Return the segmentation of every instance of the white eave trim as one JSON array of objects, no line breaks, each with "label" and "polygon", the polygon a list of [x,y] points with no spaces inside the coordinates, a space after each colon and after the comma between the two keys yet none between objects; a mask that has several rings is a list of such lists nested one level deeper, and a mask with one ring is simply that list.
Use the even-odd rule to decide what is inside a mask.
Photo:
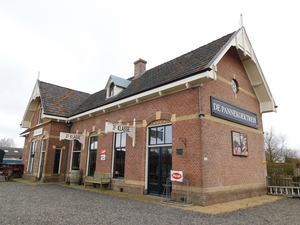
[{"label": "white eave trim", "polygon": [[206,71],[178,81],[156,88],[150,90],[121,100],[117,101],[111,103],[85,112],[69,118],[68,119],[64,118],[64,120],[73,120],[79,117],[82,117],[87,116],[90,114],[96,113],[100,111],[105,111],[110,108],[115,107],[119,106],[117,105],[122,105],[128,102],[135,101],[138,99],[155,94],[156,93],[162,93],[166,90],[173,88],[177,86],[186,85],[186,83],[192,83],[196,81],[200,81],[198,85],[200,85],[202,79],[205,83],[205,80],[215,80],[216,78],[215,72],[212,70],[208,71]]}]

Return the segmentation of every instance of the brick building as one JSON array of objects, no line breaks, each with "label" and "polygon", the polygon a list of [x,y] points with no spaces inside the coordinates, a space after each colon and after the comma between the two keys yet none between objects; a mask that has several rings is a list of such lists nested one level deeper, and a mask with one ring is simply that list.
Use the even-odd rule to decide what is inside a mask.
[{"label": "brick building", "polygon": [[79,169],[83,176],[92,176],[95,171],[111,173],[112,182],[110,186],[113,190],[160,196],[164,194],[166,184],[171,179],[171,198],[179,201],[186,197],[187,186],[189,192],[188,201],[201,205],[206,205],[248,197],[266,193],[265,177],[266,173],[264,147],[262,117],[262,113],[276,112],[276,106],[245,30],[243,27],[236,31],[190,52],[146,71],[146,61],[141,59],[134,62],[134,76],[126,79],[111,75],[107,80],[105,88],[93,94],[84,93],[37,80],[22,121],[22,126],[29,129],[21,135],[25,137],[23,160],[25,167],[23,178],[45,182],[66,182],[71,170]]}]

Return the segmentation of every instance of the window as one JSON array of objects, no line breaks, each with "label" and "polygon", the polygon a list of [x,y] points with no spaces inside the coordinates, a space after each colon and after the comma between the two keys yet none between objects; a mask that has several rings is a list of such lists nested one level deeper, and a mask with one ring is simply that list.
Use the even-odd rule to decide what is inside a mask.
[{"label": "window", "polygon": [[115,141],[114,146],[115,144],[114,151],[114,178],[124,178],[125,161],[126,145],[126,133],[115,133]]},{"label": "window", "polygon": [[42,122],[42,114],[43,110],[42,112],[42,106],[39,111],[38,124],[41,124]]},{"label": "window", "polygon": [[59,174],[60,170],[61,154],[61,149],[57,149],[55,150],[54,163],[53,170],[53,174]]},{"label": "window", "polygon": [[42,152],[45,152],[46,150],[46,145],[47,139],[43,139],[42,144]]},{"label": "window", "polygon": [[33,172],[33,168],[35,155],[36,151],[37,141],[32,141],[30,145],[30,150],[28,159],[28,163],[27,172]]},{"label": "window", "polygon": [[47,139],[43,139],[42,142],[41,150],[40,159],[38,171],[38,177],[37,175],[38,180],[41,180],[43,172],[44,162],[46,149]]},{"label": "window", "polygon": [[78,140],[74,140],[73,143],[73,147],[72,160],[71,169],[74,170],[78,170],[80,165],[80,160],[81,148],[81,144]]},{"label": "window", "polygon": [[163,126],[153,127],[149,128],[149,144],[152,145],[164,144],[168,144],[172,143],[172,125],[165,125]]},{"label": "window", "polygon": [[96,168],[97,151],[98,145],[98,137],[96,136],[92,136],[91,138],[90,136],[89,153],[89,157],[88,166],[87,175],[89,176],[93,176]]},{"label": "window", "polygon": [[114,94],[114,90],[115,84],[113,82],[110,84],[109,93],[109,97],[113,96]]}]

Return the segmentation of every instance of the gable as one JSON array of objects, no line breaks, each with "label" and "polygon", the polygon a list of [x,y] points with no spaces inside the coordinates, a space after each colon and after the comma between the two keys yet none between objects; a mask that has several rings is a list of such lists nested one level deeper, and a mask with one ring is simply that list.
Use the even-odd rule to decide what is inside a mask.
[{"label": "gable", "polygon": [[33,118],[34,114],[38,107],[40,102],[40,92],[38,84],[38,81],[36,81],[35,85],[26,108],[21,124],[21,127],[25,127],[27,128],[31,127],[31,122]]},{"label": "gable", "polygon": [[223,47],[209,64],[208,66],[215,69],[217,71],[216,65],[226,53],[230,47],[234,46],[237,50],[241,61],[247,74],[250,81],[252,87],[259,101],[260,105],[260,113],[271,112],[276,112],[277,107],[274,100],[263,73],[256,56],[244,27],[243,27],[236,31],[235,33],[230,39],[227,44]]},{"label": "gable", "polygon": [[38,108],[41,103],[42,109],[42,118],[56,118],[60,119],[62,118],[66,118],[72,114],[90,95],[90,94],[85,93],[78,91],[62,87],[44,82],[37,80],[25,112],[21,123],[21,127],[25,128],[29,128],[32,126],[32,122],[34,115]]}]

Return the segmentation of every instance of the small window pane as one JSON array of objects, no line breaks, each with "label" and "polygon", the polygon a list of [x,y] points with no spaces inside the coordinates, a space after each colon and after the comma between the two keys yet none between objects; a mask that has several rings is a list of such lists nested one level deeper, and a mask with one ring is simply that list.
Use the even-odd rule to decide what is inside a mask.
[{"label": "small window pane", "polygon": [[126,147],[126,133],[121,133],[121,140],[120,147]]},{"label": "small window pane", "polygon": [[114,87],[115,87],[114,83],[111,83],[110,86],[110,91],[109,89],[110,93],[109,95],[110,97],[114,95]]},{"label": "small window pane", "polygon": [[156,127],[151,127],[153,128],[150,128],[149,134],[149,138],[150,140],[149,139],[150,144],[156,144],[156,135],[157,137],[156,132]]},{"label": "small window pane", "polygon": [[98,137],[94,136],[96,137],[91,137],[90,142],[90,149],[93,150],[97,150],[98,146]]},{"label": "small window pane", "polygon": [[161,144],[164,143],[164,127],[157,127],[156,136],[157,134],[157,144]]},{"label": "small window pane", "polygon": [[115,144],[116,147],[121,147],[121,133],[116,133],[116,137]]},{"label": "small window pane", "polygon": [[172,126],[170,125],[168,126],[166,126],[165,129],[165,143],[172,143]]},{"label": "small window pane", "polygon": [[80,151],[81,149],[81,144],[78,140],[74,140],[73,147],[73,151]]}]

